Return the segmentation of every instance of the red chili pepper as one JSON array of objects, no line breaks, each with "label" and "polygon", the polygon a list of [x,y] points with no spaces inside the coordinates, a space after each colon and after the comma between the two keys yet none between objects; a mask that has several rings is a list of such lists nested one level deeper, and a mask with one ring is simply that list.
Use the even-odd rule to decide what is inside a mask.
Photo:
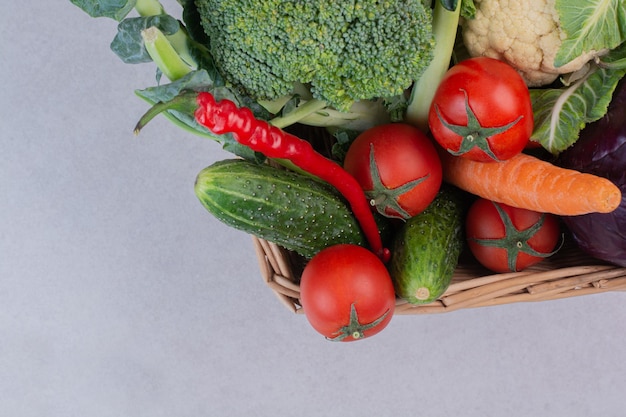
[{"label": "red chili pepper", "polygon": [[195,117],[198,122],[216,134],[231,133],[238,142],[270,158],[278,158],[287,159],[303,170],[318,177],[332,185],[347,199],[358,222],[370,245],[372,251],[386,263],[390,257],[390,251],[382,245],[381,237],[367,198],[358,182],[338,164],[314,150],[310,143],[286,132],[262,120],[256,119],[250,109],[244,107],[240,108],[234,103],[226,99],[216,102],[212,94],[205,92],[200,92],[196,99],[199,106],[195,113]]}]

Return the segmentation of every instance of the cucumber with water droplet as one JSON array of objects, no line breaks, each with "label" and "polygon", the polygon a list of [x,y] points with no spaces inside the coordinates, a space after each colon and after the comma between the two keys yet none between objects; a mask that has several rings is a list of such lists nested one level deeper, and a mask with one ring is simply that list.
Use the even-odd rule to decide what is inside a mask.
[{"label": "cucumber with water droplet", "polygon": [[241,159],[231,159],[217,162],[201,171],[198,175],[195,184],[195,192],[203,206],[219,220],[230,226],[279,245],[309,259],[326,247],[341,243],[349,243],[367,247],[367,242],[348,204],[338,192],[330,185],[301,174]]},{"label": "cucumber with water droplet", "polygon": [[443,186],[434,201],[421,213],[407,220],[396,235],[391,248],[392,256],[388,267],[398,296],[413,304],[427,304],[437,299],[446,291],[454,274],[464,242],[463,237],[463,220],[467,205],[464,201],[463,196],[458,190]]}]

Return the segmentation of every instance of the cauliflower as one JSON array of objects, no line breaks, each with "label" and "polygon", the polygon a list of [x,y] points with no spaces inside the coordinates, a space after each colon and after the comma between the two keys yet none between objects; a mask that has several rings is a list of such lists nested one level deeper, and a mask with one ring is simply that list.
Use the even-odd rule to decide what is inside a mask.
[{"label": "cauliflower", "polygon": [[555,8],[555,0],[474,0],[476,7],[475,19],[462,19],[463,40],[471,56],[488,56],[507,62],[518,70],[530,88],[550,84],[560,75],[574,72],[584,67],[586,63],[605,52],[606,51],[588,51],[563,66],[555,67],[553,63],[558,50],[565,35],[560,28],[558,14]]}]

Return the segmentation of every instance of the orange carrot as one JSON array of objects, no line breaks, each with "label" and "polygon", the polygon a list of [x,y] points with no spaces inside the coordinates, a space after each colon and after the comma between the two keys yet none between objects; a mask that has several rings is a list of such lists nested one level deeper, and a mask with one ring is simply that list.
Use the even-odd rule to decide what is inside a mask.
[{"label": "orange carrot", "polygon": [[594,212],[609,213],[621,204],[621,191],[617,186],[607,179],[598,176],[556,166],[550,163],[525,154],[520,154],[508,160],[499,162],[476,162],[466,158],[453,156],[446,152],[440,152],[442,161],[444,180],[464,190],[481,197],[498,202],[521,208],[564,216],[579,215]]}]

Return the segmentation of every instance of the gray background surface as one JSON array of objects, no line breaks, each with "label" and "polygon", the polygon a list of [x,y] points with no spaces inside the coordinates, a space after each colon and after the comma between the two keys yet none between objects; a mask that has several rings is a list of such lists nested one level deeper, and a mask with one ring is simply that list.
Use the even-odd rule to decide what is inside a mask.
[{"label": "gray background surface", "polygon": [[[215,161],[231,157],[212,142],[184,133],[162,118],[155,119],[138,138],[132,135],[132,127],[147,107],[132,91],[155,83],[152,65],[126,66],[108,48],[117,24],[109,19],[91,19],[67,0],[32,3],[24,1],[4,2],[0,19],[0,118],[0,415],[13,417],[306,416],[625,416],[626,293],[614,293],[536,304],[521,304],[464,311],[443,315],[396,317],[381,335],[353,344],[332,344],[316,334],[302,316],[289,313],[262,281],[250,238],[215,221],[201,206],[192,192],[196,172]],[[175,1],[165,1],[168,11],[177,14]]]}]

